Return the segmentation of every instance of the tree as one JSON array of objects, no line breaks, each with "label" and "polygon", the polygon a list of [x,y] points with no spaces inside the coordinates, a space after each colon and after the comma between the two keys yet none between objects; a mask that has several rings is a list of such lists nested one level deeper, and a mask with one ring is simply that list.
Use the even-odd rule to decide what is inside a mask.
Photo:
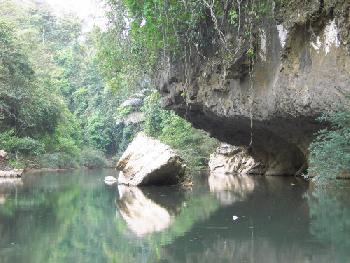
[{"label": "tree", "polygon": [[330,180],[334,179],[339,176],[349,175],[350,169],[350,111],[347,109],[342,109],[337,112],[325,115],[318,120],[332,124],[331,127],[320,131],[310,147],[310,165],[309,172],[317,176],[315,180],[320,184],[326,183]]}]

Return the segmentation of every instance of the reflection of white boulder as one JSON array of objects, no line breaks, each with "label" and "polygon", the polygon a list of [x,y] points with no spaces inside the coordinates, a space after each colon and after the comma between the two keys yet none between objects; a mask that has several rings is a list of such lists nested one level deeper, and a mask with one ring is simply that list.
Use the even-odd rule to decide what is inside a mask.
[{"label": "reflection of white boulder", "polygon": [[151,138],[142,133],[139,133],[125,151],[117,164],[117,168],[121,171],[118,178],[118,184],[135,185],[158,184],[174,184],[178,182],[179,178],[183,171],[182,159],[168,146],[157,140]]},{"label": "reflection of white boulder", "polygon": [[0,190],[3,186],[3,188],[14,186],[23,185],[23,182],[21,178],[0,178]]},{"label": "reflection of white boulder", "polygon": [[6,195],[4,194],[0,194],[0,205],[1,205],[5,204],[6,200]]},{"label": "reflection of white boulder", "polygon": [[167,210],[146,197],[140,189],[136,187],[130,187],[119,185],[118,188],[120,199],[117,203],[118,208],[121,216],[126,222],[130,230],[137,235],[141,237],[154,232],[159,232],[164,230],[169,227],[172,222],[172,217]]},{"label": "reflection of white boulder", "polygon": [[23,185],[23,182],[21,178],[0,178],[0,205],[1,205],[5,204],[7,197],[12,189]]},{"label": "reflection of white boulder", "polygon": [[237,201],[242,201],[246,198],[247,194],[252,192],[255,187],[255,182],[253,178],[249,176],[245,175],[221,174],[211,174],[208,179],[210,191],[215,193],[217,197],[223,205],[228,205],[232,204]]}]

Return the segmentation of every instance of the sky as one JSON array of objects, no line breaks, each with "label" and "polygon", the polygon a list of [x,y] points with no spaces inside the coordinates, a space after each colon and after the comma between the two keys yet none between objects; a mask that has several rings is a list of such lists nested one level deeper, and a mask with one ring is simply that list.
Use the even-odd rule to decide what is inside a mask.
[{"label": "sky", "polygon": [[88,31],[95,24],[96,24],[103,28],[106,23],[105,13],[104,10],[104,6],[102,0],[45,0],[42,2],[46,2],[53,7],[53,10],[58,14],[65,12],[71,12],[77,14],[84,22],[84,30]]}]

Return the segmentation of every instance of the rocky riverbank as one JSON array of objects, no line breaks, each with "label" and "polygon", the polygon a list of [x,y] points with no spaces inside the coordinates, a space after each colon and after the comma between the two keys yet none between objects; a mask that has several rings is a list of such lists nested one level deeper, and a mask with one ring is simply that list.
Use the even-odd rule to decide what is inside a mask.
[{"label": "rocky riverbank", "polygon": [[0,150],[0,178],[18,178],[22,176],[24,170],[22,169],[15,169],[10,166],[8,162],[8,155],[6,151],[2,150]]}]

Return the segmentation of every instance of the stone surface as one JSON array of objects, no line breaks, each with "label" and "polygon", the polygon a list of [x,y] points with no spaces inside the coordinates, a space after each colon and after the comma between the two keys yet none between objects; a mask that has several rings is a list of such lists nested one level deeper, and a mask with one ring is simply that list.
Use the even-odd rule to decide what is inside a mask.
[{"label": "stone surface", "polygon": [[7,156],[8,155],[6,151],[2,150],[0,150],[0,162],[1,162],[5,160],[6,160]]},{"label": "stone surface", "polygon": [[184,167],[182,163],[182,159],[168,146],[162,143],[158,140],[153,139],[147,136],[143,133],[139,133],[125,151],[117,164],[117,168],[121,171],[118,178],[118,184],[137,185],[149,185],[154,184],[158,185],[163,184],[177,184],[184,171]]},{"label": "stone surface", "polygon": [[144,104],[145,97],[153,90],[145,89],[144,89],[139,92],[132,95],[122,103],[119,107],[120,110],[123,109],[127,111],[127,113],[117,117],[116,120],[116,124],[119,125],[132,126],[136,127],[144,121],[144,114],[141,110],[141,109]]},{"label": "stone surface", "polygon": [[11,170],[5,171],[0,171],[0,178],[16,178],[21,177],[23,173],[23,169],[15,169]]},{"label": "stone surface", "polygon": [[104,179],[105,184],[108,185],[112,185],[116,183],[117,183],[117,178],[116,178],[112,176],[106,176]]},{"label": "stone surface", "polygon": [[[193,54],[188,63],[171,63],[158,72],[155,82],[163,97],[163,105],[175,111],[193,123],[195,127],[208,131],[213,136],[224,142],[234,145],[247,147],[251,141],[250,154],[266,166],[265,173],[273,175],[294,175],[307,167],[308,147],[316,131],[325,127],[315,120],[321,113],[336,110],[340,104],[350,108],[346,95],[350,93],[350,21],[349,16],[350,2],[341,0],[329,1],[292,1],[287,5],[271,5],[271,17],[267,18],[257,26],[253,44],[256,57],[253,66],[247,57],[248,41],[243,34],[238,35],[233,26],[224,33],[231,45],[236,45],[236,51],[231,62],[224,63],[225,50],[214,46],[201,50],[202,54]],[[249,19],[241,18],[241,29]],[[206,44],[217,43],[216,39],[209,39]]]},{"label": "stone surface", "polygon": [[229,174],[237,174],[241,175],[256,174],[264,174],[265,171],[260,162],[256,161],[253,157],[248,154],[248,150],[242,147],[233,146],[228,144],[222,144],[217,148],[215,153],[211,154],[209,161],[209,166],[210,174],[219,176]]}]

